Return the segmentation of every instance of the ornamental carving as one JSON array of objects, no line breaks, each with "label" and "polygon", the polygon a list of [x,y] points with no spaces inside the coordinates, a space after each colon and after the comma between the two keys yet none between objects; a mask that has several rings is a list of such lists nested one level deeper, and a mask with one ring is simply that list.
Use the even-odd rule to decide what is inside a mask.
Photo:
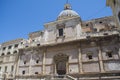
[{"label": "ornamental carving", "polygon": [[22,55],[20,57],[21,60],[26,61],[30,61],[31,57],[31,55],[32,51],[23,51]]},{"label": "ornamental carving", "polygon": [[32,57],[33,60],[42,60],[42,54],[33,54]]},{"label": "ornamental carving", "polygon": [[68,55],[60,53],[60,54],[55,55],[54,57],[54,61],[57,62],[64,61],[68,61],[69,57]]}]

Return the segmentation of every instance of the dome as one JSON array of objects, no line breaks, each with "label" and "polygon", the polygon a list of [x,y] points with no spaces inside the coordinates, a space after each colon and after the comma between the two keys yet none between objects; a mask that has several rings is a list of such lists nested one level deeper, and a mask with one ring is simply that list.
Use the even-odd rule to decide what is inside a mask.
[{"label": "dome", "polygon": [[76,17],[80,17],[78,13],[71,9],[71,8],[70,4],[67,4],[64,6],[64,10],[60,12],[60,14],[58,16],[57,20],[60,20],[69,18]]}]

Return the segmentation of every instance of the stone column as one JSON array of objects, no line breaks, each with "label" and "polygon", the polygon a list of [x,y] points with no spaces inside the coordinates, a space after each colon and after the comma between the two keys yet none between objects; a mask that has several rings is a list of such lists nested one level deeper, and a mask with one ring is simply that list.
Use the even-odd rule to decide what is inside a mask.
[{"label": "stone column", "polygon": [[99,45],[98,51],[99,51],[98,55],[100,67],[101,72],[105,72],[104,67],[102,56],[102,51],[100,46]]},{"label": "stone column", "polygon": [[78,56],[79,68],[79,73],[81,73],[82,75],[83,71],[82,60],[82,52],[80,46],[78,48]]},{"label": "stone column", "polygon": [[54,69],[55,67],[54,71],[55,69],[54,73],[56,76],[57,73],[56,64],[54,64]]},{"label": "stone column", "polygon": [[66,65],[66,74],[69,74],[69,62],[67,60]]},{"label": "stone column", "polygon": [[19,69],[20,57],[18,53],[18,61],[16,63],[16,67],[15,76],[16,74],[19,75]]},{"label": "stone column", "polygon": [[32,72],[31,71],[32,69],[31,64],[32,58],[32,54],[30,54],[31,56],[29,64],[29,75],[33,75],[31,74]]},{"label": "stone column", "polygon": [[42,66],[42,70],[43,76],[45,73],[45,61],[46,63],[45,59],[46,55],[46,50],[44,50],[43,55],[43,59]]}]

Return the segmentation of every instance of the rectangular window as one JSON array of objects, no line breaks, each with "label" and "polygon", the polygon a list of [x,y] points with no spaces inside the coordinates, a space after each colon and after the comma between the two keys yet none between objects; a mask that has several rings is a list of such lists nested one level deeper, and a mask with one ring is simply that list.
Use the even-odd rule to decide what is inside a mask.
[{"label": "rectangular window", "polygon": [[38,72],[35,72],[35,74],[38,74]]},{"label": "rectangular window", "polygon": [[5,48],[7,47],[3,47],[3,50],[7,49]]},{"label": "rectangular window", "polygon": [[108,50],[107,52],[106,50],[106,55],[108,58],[112,58],[113,56],[113,51],[112,50]]},{"label": "rectangular window", "polygon": [[14,44],[16,45],[13,47],[17,48],[18,46],[18,44]]},{"label": "rectangular window", "polygon": [[108,58],[112,58],[113,56],[112,57],[112,52],[107,52],[107,54]]},{"label": "rectangular window", "polygon": [[59,36],[63,36],[63,28],[60,28],[59,31]]},{"label": "rectangular window", "polygon": [[119,11],[118,16],[119,22],[120,20],[120,13]]},{"label": "rectangular window", "polygon": [[40,44],[37,44],[37,46],[40,46]]},{"label": "rectangular window", "polygon": [[14,66],[11,66],[11,72],[13,72],[14,68]]},{"label": "rectangular window", "polygon": [[92,55],[88,55],[89,60],[93,59]]},{"label": "rectangular window", "polygon": [[8,49],[11,49],[12,47],[13,46],[8,46]]},{"label": "rectangular window", "polygon": [[39,62],[39,60],[36,60],[37,65]]},{"label": "rectangular window", "polygon": [[113,0],[114,6],[116,5],[116,0]]},{"label": "rectangular window", "polygon": [[24,75],[25,74],[25,70],[21,72],[23,73],[22,74]]},{"label": "rectangular window", "polygon": [[7,66],[5,66],[5,72],[7,72]]},{"label": "rectangular window", "polygon": [[26,61],[24,61],[24,64],[26,64]]},{"label": "rectangular window", "polygon": [[1,68],[0,66],[0,70],[1,72]]}]

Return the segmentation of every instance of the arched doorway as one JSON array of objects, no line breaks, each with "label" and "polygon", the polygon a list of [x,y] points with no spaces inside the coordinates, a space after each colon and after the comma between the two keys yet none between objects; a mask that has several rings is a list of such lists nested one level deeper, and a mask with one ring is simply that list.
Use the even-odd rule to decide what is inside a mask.
[{"label": "arched doorway", "polygon": [[67,67],[68,57],[66,54],[58,54],[54,56],[54,60],[56,67],[56,73],[59,75],[65,75],[67,71]]}]

